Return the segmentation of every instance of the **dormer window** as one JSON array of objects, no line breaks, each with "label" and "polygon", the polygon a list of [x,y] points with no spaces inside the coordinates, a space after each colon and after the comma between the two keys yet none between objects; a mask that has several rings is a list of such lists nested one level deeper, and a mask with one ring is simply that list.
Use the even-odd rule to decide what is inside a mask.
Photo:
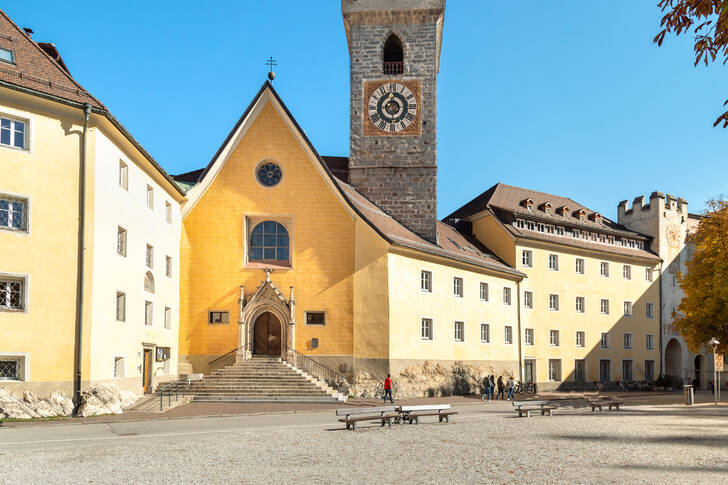
[{"label": "dormer window", "polygon": [[580,221],[585,221],[586,215],[585,211],[582,209],[575,211],[574,214]]},{"label": "dormer window", "polygon": [[11,64],[15,64],[15,61],[14,52],[10,50],[2,48],[0,48],[0,61],[2,61]]},{"label": "dormer window", "polygon": [[403,48],[401,40],[394,34],[391,34],[384,45],[383,54],[383,73],[386,75],[398,75],[403,73]]},{"label": "dormer window", "polygon": [[601,221],[601,217],[600,213],[596,212],[589,215],[589,220],[593,221],[596,223],[600,223]]},{"label": "dormer window", "polygon": [[556,210],[557,214],[565,218],[567,218],[569,214],[569,210],[567,206],[562,206]]},{"label": "dormer window", "polygon": [[533,200],[532,200],[529,198],[528,198],[521,201],[521,205],[527,209],[527,210],[532,211],[533,209]]},{"label": "dormer window", "polygon": [[548,202],[544,202],[546,203],[542,203],[539,207],[539,209],[546,213],[547,215],[551,215],[551,204]]}]

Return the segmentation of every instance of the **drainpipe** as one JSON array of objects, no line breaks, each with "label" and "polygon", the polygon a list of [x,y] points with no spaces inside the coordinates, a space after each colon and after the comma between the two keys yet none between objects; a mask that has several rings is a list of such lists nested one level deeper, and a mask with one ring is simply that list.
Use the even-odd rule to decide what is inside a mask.
[{"label": "drainpipe", "polygon": [[663,306],[663,264],[661,261],[660,266],[658,279],[659,283],[659,306],[660,310],[659,323],[659,347],[660,367],[658,376],[664,375],[664,365],[663,342],[663,331],[664,319],[663,315],[664,311]]},{"label": "drainpipe", "polygon": [[82,335],[83,313],[84,291],[85,217],[86,162],[87,131],[91,108],[91,104],[85,103],[83,108],[84,112],[84,124],[80,150],[79,177],[78,236],[77,261],[76,319],[75,326],[75,351],[74,374],[74,409],[73,416],[77,415],[81,402],[82,355]]},{"label": "drainpipe", "polygon": [[518,339],[519,377],[519,381],[523,382],[523,367],[522,344],[522,337],[521,320],[520,289],[520,281],[516,281],[517,289],[517,317]]}]

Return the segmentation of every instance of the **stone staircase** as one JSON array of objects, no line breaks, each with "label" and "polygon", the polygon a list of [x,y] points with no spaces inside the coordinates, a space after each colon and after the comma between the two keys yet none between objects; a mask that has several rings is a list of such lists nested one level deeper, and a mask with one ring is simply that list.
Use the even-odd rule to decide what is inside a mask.
[{"label": "stone staircase", "polygon": [[344,401],[346,397],[331,388],[324,382],[312,377],[277,357],[252,357],[254,358],[219,369],[199,380],[192,381],[190,391],[195,402],[325,402],[332,403]]}]

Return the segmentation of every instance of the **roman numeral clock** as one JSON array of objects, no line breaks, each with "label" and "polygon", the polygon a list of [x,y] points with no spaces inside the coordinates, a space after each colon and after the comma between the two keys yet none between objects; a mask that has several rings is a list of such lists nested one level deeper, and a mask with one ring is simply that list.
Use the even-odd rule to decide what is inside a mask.
[{"label": "roman numeral clock", "polygon": [[393,80],[389,81],[369,81],[364,84],[364,136],[383,135],[420,135],[420,86],[419,81],[409,80]]}]

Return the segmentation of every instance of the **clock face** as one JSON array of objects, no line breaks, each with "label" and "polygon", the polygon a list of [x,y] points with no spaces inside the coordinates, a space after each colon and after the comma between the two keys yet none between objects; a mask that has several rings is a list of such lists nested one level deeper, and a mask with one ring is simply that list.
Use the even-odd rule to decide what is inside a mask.
[{"label": "clock face", "polygon": [[672,223],[667,226],[666,231],[666,237],[669,247],[678,247],[680,242],[680,228],[676,224]]},{"label": "clock face", "polygon": [[381,81],[367,83],[365,90],[365,135],[392,134],[390,135],[419,134],[419,83],[412,81]]}]

